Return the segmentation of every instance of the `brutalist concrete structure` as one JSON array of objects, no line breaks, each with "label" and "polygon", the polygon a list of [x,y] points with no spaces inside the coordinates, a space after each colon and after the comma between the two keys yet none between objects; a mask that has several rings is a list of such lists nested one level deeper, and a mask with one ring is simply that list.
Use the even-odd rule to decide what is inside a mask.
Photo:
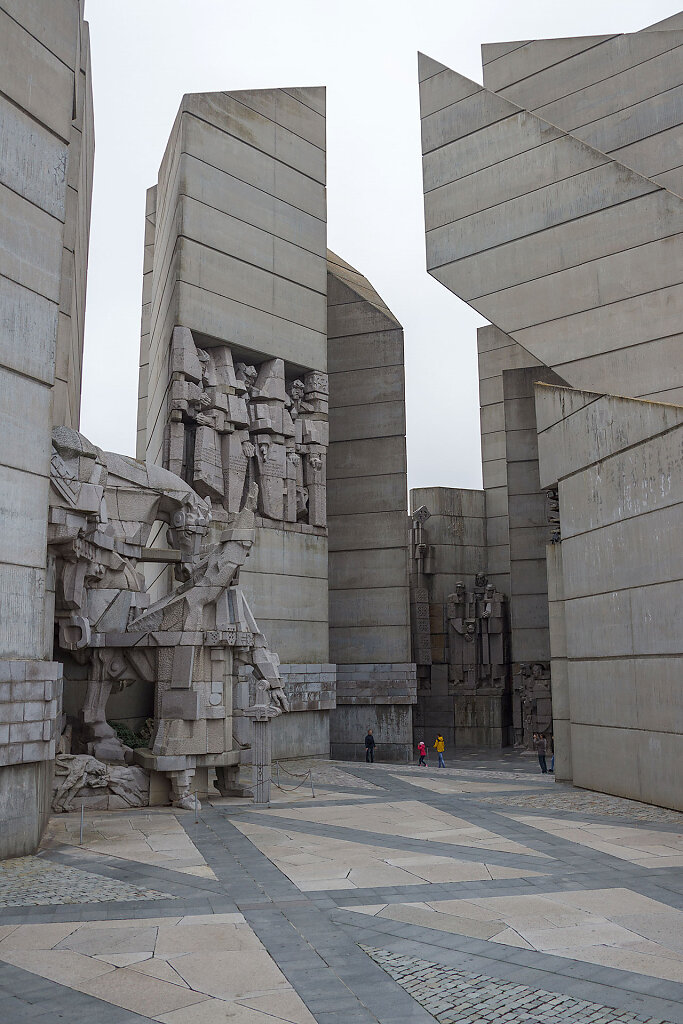
[{"label": "brutalist concrete structure", "polygon": [[160,167],[158,185],[148,193],[148,230],[143,301],[138,454],[178,473],[212,502],[214,520],[229,525],[239,511],[250,482],[258,483],[257,540],[241,581],[255,615],[287,669],[294,714],[274,737],[274,755],[329,752],[329,708],[334,705],[334,681],[328,640],[325,466],[329,438],[326,317],[325,89],[187,95],[183,99]]},{"label": "brutalist concrete structure", "polygon": [[88,29],[79,0],[59,0],[46,6],[4,0],[0,5],[0,34],[3,58],[0,64],[0,108],[2,124],[0,167],[0,369],[2,452],[0,459],[0,836],[0,858],[29,852],[38,843],[49,809],[56,738],[61,714],[61,666],[53,657],[54,561],[48,557],[47,537],[52,425],[78,426],[88,240],[94,142]]},{"label": "brutalist concrete structure", "polygon": [[[213,524],[231,525],[252,482],[258,485],[255,546],[240,579],[254,614],[279,658],[291,712],[273,723],[273,756],[309,754],[356,756],[369,725],[378,729],[379,756],[405,759],[410,751],[415,672],[410,658],[402,328],[364,277],[326,249],[325,145],[325,89],[303,88],[184,96],[160,167],[158,184],[148,191],[141,341],[138,456],[174,471],[212,503]],[[167,569],[155,581],[160,592],[170,585]],[[246,744],[247,736],[237,714],[236,738]]]},{"label": "brutalist concrete structure", "polygon": [[[154,186],[147,195],[137,459],[101,451],[78,431],[94,135],[87,24],[78,0],[21,5],[5,0],[0,5],[3,47],[0,274],[3,457],[0,475],[0,857],[30,853],[40,840],[58,774],[53,807],[62,812],[77,802],[101,810],[168,802],[185,808],[215,780],[220,793],[238,793],[238,764],[248,759],[250,710],[267,698],[275,756],[329,755],[339,660],[343,697],[333,728],[335,749],[352,757],[369,724],[377,731],[381,757],[405,759],[410,749],[416,671],[410,661],[402,333],[400,325],[361,275],[326,250],[325,93],[320,87],[184,97]],[[145,729],[147,746],[130,748],[111,723]],[[368,371],[382,384],[382,405],[376,407]]]},{"label": "brutalist concrete structure", "polygon": [[337,666],[336,708],[330,719],[331,756],[346,759],[364,758],[364,735],[372,727],[379,759],[404,761],[410,756],[412,741],[412,715],[416,697],[416,672],[411,657],[409,596],[403,328],[367,279],[337,256],[328,253],[328,366],[330,385],[330,441],[328,467],[330,658]]},{"label": "brutalist concrete structure", "polygon": [[[433,276],[492,322],[478,333],[488,580],[509,600],[514,734],[539,727],[537,686],[551,675],[557,775],[582,785],[680,807],[680,801],[666,781],[673,765],[682,766],[680,636],[669,613],[682,600],[680,568],[674,555],[645,568],[646,551],[664,544],[655,511],[666,505],[671,527],[680,530],[680,450],[674,449],[683,385],[681,334],[683,286],[681,173],[683,15],[633,34],[489,44],[483,47],[484,87],[423,56],[420,73],[427,266]],[[642,470],[658,432],[668,439],[655,444],[660,467],[634,509],[630,484]],[[604,465],[620,466],[608,488],[595,478],[593,493],[576,489]],[[631,418],[659,424],[634,436],[632,448],[625,444]],[[643,710],[652,703],[654,676],[659,700],[675,713],[658,717]],[[617,565],[629,564],[628,582],[612,580]],[[633,679],[634,664],[650,658],[637,683]],[[648,593],[647,611],[638,603]],[[571,569],[563,556],[571,548]]]}]

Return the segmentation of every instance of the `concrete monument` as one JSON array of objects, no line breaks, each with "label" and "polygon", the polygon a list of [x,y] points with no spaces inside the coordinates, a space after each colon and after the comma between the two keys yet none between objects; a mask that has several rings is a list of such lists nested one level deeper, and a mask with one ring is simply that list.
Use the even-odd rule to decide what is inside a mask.
[{"label": "concrete monument", "polygon": [[[585,786],[679,807],[681,798],[669,785],[672,765],[683,765],[683,732],[680,721],[680,632],[671,624],[670,609],[681,601],[680,576],[673,553],[664,563],[650,550],[660,536],[657,516],[667,516],[672,534],[681,529],[680,451],[674,455],[683,390],[680,336],[683,288],[681,172],[683,15],[633,34],[484,45],[484,87],[421,55],[420,74],[427,265],[433,276],[492,322],[478,332],[482,442],[488,579],[509,600],[513,739],[526,743],[532,728],[554,733],[557,775]],[[660,467],[634,506],[631,486],[654,457]],[[598,452],[623,476],[597,480]],[[655,678],[659,704],[670,709],[665,719],[655,714],[651,694]],[[613,579],[616,568],[630,565],[628,578]],[[649,610],[634,611],[646,591]],[[634,438],[627,455],[622,443],[625,436]]]},{"label": "concrete monument", "polygon": [[60,710],[62,666],[53,656],[53,613],[54,569],[46,549],[52,425],[78,426],[88,240],[94,142],[88,27],[79,0],[64,0],[58,4],[0,3],[0,108],[3,143],[0,176],[0,382],[3,446],[0,461],[0,788],[0,857],[22,854],[37,844],[48,814]]}]

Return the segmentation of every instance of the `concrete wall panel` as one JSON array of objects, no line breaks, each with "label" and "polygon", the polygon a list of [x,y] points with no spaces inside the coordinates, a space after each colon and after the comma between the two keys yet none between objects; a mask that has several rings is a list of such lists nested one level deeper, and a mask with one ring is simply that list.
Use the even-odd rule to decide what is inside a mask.
[{"label": "concrete wall panel", "polygon": [[328,363],[330,375],[330,446],[327,466],[330,551],[330,659],[340,664],[410,662],[410,627],[407,542],[408,538],[403,349],[403,333],[399,323],[367,279],[330,252],[328,291]]},{"label": "concrete wall panel", "polygon": [[[406,479],[403,473],[389,475],[387,479],[382,476],[337,479],[328,481],[328,501],[337,516],[355,515],[360,507],[366,513],[400,511],[405,515],[407,499]],[[395,532],[402,545],[406,535],[407,525],[404,518]],[[388,542],[391,538],[391,532],[384,537]]]}]

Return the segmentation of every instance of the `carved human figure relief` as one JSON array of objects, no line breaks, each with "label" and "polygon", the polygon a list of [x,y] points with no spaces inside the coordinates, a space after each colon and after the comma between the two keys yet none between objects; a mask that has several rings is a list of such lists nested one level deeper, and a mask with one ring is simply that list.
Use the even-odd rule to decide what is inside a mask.
[{"label": "carved human figure relief", "polygon": [[329,441],[328,420],[328,375],[312,370],[287,382],[287,367],[282,359],[273,358],[258,362],[234,361],[230,347],[224,344],[209,348],[197,348],[191,332],[185,328],[174,328],[170,357],[171,376],[164,453],[165,464],[189,483],[202,496],[223,507],[229,515],[240,511],[252,483],[259,484],[259,515],[275,521],[326,527],[326,454]]}]

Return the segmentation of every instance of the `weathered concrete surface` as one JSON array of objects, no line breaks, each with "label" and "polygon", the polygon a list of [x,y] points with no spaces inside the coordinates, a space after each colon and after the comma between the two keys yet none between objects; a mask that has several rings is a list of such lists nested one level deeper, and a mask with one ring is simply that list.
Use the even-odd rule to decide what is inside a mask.
[{"label": "weathered concrete surface", "polygon": [[672,365],[669,339],[680,330],[683,213],[676,173],[680,165],[681,113],[681,31],[667,30],[622,36],[528,42],[485,64],[485,89],[428,59],[421,62],[421,85],[427,254],[429,272],[573,386],[615,390],[613,353],[629,357],[617,385],[622,394],[676,401],[683,383],[678,365]]},{"label": "weathered concrete surface", "polygon": [[[638,33],[489,44],[483,47],[484,88],[427,57],[419,57],[427,261],[429,273],[492,322],[478,331],[483,474],[486,499],[487,566],[490,579],[510,598],[512,655],[516,676],[552,673],[557,777],[673,805],[671,791],[657,783],[656,757],[680,757],[668,742],[653,736],[664,720],[633,716],[644,704],[626,667],[628,658],[678,657],[680,632],[667,617],[678,577],[668,541],[654,547],[653,537],[677,536],[681,527],[680,506],[662,507],[657,494],[668,485],[648,461],[657,418],[662,432],[677,424],[683,397],[681,346],[683,211],[681,141],[683,134],[683,23],[679,15]],[[617,474],[603,480],[613,457],[601,448],[613,438],[610,419],[601,420],[609,398],[584,398],[585,389],[672,405],[631,402],[623,431],[632,441]],[[635,731],[621,742],[638,747],[648,733],[653,757],[635,756],[627,771],[598,764],[590,744],[617,747],[616,727]],[[638,527],[617,496],[644,472],[649,483]],[[560,412],[552,400],[531,401],[533,384],[540,381],[579,390],[564,390]],[[663,612],[643,629],[633,608],[646,597]],[[590,519],[603,488],[616,519],[600,525]],[[679,721],[668,690],[661,698],[669,722]],[[596,666],[614,664],[617,691]],[[559,540],[554,485],[560,480],[560,516]],[[591,668],[573,666],[578,650]],[[584,415],[584,430],[576,429],[577,416]]]},{"label": "weathered concrete surface", "polygon": [[335,757],[341,760],[361,761],[365,760],[364,740],[368,730],[372,729],[376,744],[375,760],[404,763],[411,761],[412,743],[412,706],[400,704],[381,704],[359,705],[340,705],[330,719],[330,745]]},{"label": "weathered concrete surface", "polygon": [[[365,703],[374,686],[379,700],[385,699],[379,681],[384,667],[411,662],[408,572],[408,539],[403,342],[403,328],[366,278],[334,254],[328,252],[328,365],[330,385],[330,441],[328,468],[330,659],[347,670],[344,701],[333,714],[331,726],[332,757],[356,756],[356,743],[362,747],[363,735],[354,734],[359,725],[351,710],[355,692]],[[384,756],[403,760],[411,749],[410,725],[384,751]],[[378,668],[377,674],[363,673],[370,662]],[[369,718],[386,712],[367,708]],[[403,713],[410,719],[410,706]]]},{"label": "weathered concrete surface", "polygon": [[683,509],[683,408],[540,385],[536,387],[541,481],[546,485],[558,482],[562,539],[559,553],[548,560],[553,613],[550,622],[554,672],[558,670],[557,701],[553,676],[556,743],[569,744],[559,760],[560,777],[569,777],[578,785],[681,809],[683,805],[677,781],[683,761],[683,707],[680,680],[683,657],[680,622],[683,605],[683,560],[678,540]]},{"label": "weathered concrete surface", "polygon": [[88,30],[79,0],[65,0],[45,6],[9,2],[0,4],[0,36],[3,42],[0,82],[0,384],[3,397],[0,424],[4,440],[0,462],[0,723],[0,858],[30,853],[38,843],[48,814],[56,724],[61,702],[60,666],[52,662],[54,585],[47,554],[47,527],[51,429],[54,424],[78,425],[79,412],[87,256],[94,141]]},{"label": "weathered concrete surface", "polygon": [[[232,368],[240,361],[258,366],[275,357],[282,359],[287,386],[310,371],[325,371],[327,360],[327,282],[325,180],[325,92],[323,88],[190,94],[183,97],[160,167],[157,184],[147,192],[141,330],[137,455],[158,463],[169,457],[168,426],[173,380],[168,361],[174,328],[188,328],[195,347],[217,353],[227,344]],[[256,619],[285,666],[329,664],[327,537],[325,527],[258,516],[254,548],[240,581]],[[290,724],[279,724],[272,729],[274,756],[326,752],[328,704],[314,711],[297,710]],[[232,512],[213,503],[216,520],[230,519]],[[231,465],[225,452],[231,434],[222,434],[224,466]],[[310,714],[310,747],[306,743],[306,724]],[[285,457],[280,436],[277,451]]]}]

